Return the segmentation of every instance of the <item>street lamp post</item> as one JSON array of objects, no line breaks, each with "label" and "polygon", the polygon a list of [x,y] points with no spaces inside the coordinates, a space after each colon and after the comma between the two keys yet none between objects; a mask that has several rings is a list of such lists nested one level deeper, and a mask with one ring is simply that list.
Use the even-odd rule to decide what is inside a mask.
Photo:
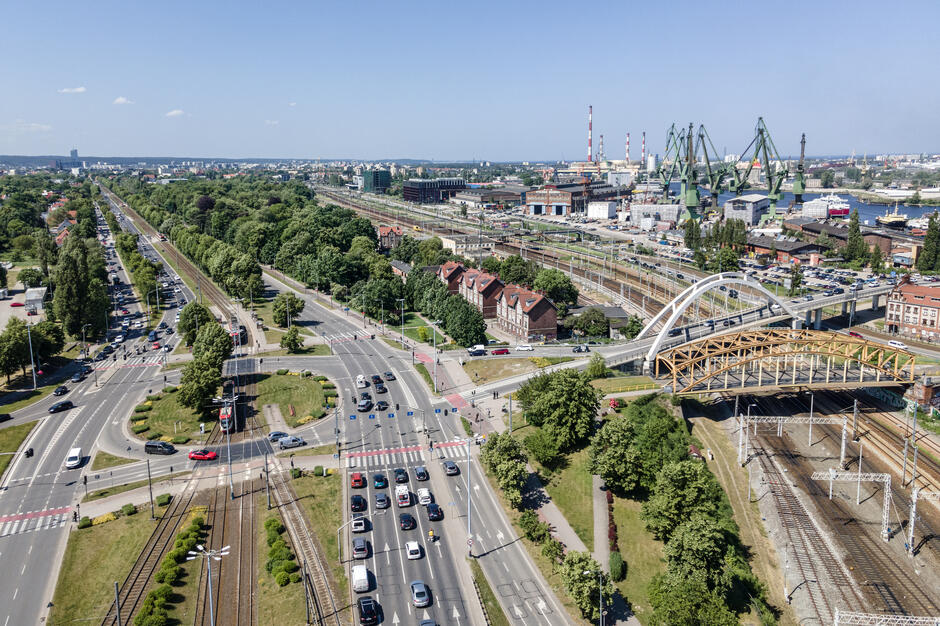
[{"label": "street lamp post", "polygon": [[196,545],[197,551],[189,551],[186,560],[189,561],[202,557],[206,559],[207,572],[208,576],[209,621],[210,624],[215,624],[213,598],[211,568],[211,564],[212,560],[221,561],[221,556],[228,556],[230,546],[225,546],[219,550],[205,550],[203,545]]},{"label": "street lamp post", "polygon": [[31,341],[31,325],[29,322],[27,325],[28,339],[28,344],[30,353],[31,367],[33,383],[33,390],[37,390],[36,368]]},{"label": "street lamp post", "polygon": [[[602,577],[603,573],[601,569],[597,570],[599,590],[598,589],[599,601],[599,626],[603,626],[604,622],[603,601],[603,590]],[[596,573],[590,570],[584,570],[583,575],[587,576]]]},{"label": "street lamp post", "polygon": [[468,556],[472,558],[473,557],[472,546],[473,541],[472,537],[471,516],[471,487],[470,483],[471,463],[471,450],[472,440],[468,438],[466,439],[467,451],[467,478],[466,482],[467,496],[467,519],[468,537],[467,541],[468,545]]},{"label": "street lamp post", "polygon": [[400,298],[396,300],[401,304],[401,314],[400,318],[401,330],[401,339],[402,349],[406,348],[405,347],[403,331],[404,321],[404,306],[405,298]]},{"label": "street lamp post", "polygon": [[[340,539],[340,532],[357,518],[354,517],[349,520],[337,528],[337,543],[339,555],[339,563],[343,564],[342,549],[342,543]],[[364,514],[359,516],[359,518],[371,520],[372,517],[378,515],[384,515],[387,510],[382,510],[371,514]]]},{"label": "street lamp post", "polygon": [[87,323],[82,326],[82,341],[83,347],[82,352],[83,358],[87,358],[88,354],[87,349],[87,344],[85,338],[85,328],[91,326],[91,323]]}]

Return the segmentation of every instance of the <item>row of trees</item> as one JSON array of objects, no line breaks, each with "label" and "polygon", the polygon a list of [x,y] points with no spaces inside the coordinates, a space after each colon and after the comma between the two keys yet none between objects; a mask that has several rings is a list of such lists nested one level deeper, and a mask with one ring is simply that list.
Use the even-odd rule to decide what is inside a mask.
[{"label": "row of trees", "polygon": [[77,235],[68,237],[58,252],[56,263],[50,281],[53,288],[53,302],[52,313],[63,325],[65,332],[74,337],[81,337],[83,327],[88,326],[87,335],[103,334],[107,331],[109,304],[107,271],[101,245],[93,238],[82,238]]},{"label": "row of trees", "polygon": [[[194,341],[192,350],[193,358],[184,368],[178,393],[178,400],[184,406],[197,410],[204,410],[210,403],[222,383],[222,368],[225,360],[231,356],[233,345],[230,335],[216,320],[212,319],[200,325]],[[202,319],[202,313],[198,309],[192,308],[187,316],[189,320]],[[190,307],[205,308],[195,303],[190,303],[184,309],[184,314]]]},{"label": "row of trees", "polygon": [[577,303],[579,292],[567,274],[557,269],[544,268],[532,260],[526,260],[518,255],[513,255],[501,260],[497,257],[491,256],[482,260],[481,268],[493,274],[498,275],[505,284],[516,284],[537,290],[543,293],[561,309],[563,315],[566,307]]},{"label": "row of trees", "polygon": [[146,301],[153,295],[154,307],[156,303],[156,291],[158,287],[157,275],[162,265],[149,260],[140,253],[137,246],[138,242],[138,235],[124,232],[116,235],[115,245],[139,295]]},{"label": "row of trees", "polygon": [[486,325],[481,312],[463,298],[456,294],[450,294],[447,288],[435,275],[415,266],[409,274],[403,290],[405,300],[410,310],[419,311],[432,320],[441,320],[443,329],[455,342],[462,346],[470,346],[486,342]]},{"label": "row of trees", "polygon": [[11,375],[20,370],[25,376],[27,366],[31,364],[30,351],[30,342],[33,350],[33,358],[37,366],[43,361],[60,352],[64,348],[65,338],[61,326],[55,322],[46,320],[33,325],[28,329],[24,321],[16,317],[11,317],[4,330],[0,335],[0,373],[5,374],[9,385]]},{"label": "row of trees", "polygon": [[940,224],[937,219],[936,214],[932,214],[929,218],[928,225],[924,241],[923,247],[916,262],[916,267],[919,272],[936,272],[940,271]]}]

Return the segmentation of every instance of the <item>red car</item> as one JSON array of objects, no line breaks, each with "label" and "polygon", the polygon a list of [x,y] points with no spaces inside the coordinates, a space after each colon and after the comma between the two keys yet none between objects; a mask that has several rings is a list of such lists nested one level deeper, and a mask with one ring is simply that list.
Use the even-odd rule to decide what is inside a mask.
[{"label": "red car", "polygon": [[24,303],[23,302],[13,301],[15,302],[11,302],[10,306],[13,307],[23,307],[24,305]]},{"label": "red car", "polygon": [[160,348],[161,347],[159,342],[153,342],[152,347],[153,350],[159,350]]},{"label": "red car", "polygon": [[848,334],[849,336],[857,338],[863,338],[862,335],[857,332],[851,331],[849,331]]},{"label": "red car", "polygon": [[127,315],[129,314],[129,310],[125,308],[121,309],[121,314],[123,315]]},{"label": "red car", "polygon": [[188,459],[195,460],[200,460],[209,461],[217,459],[217,453],[209,450],[204,449],[202,450],[196,450],[189,452]]},{"label": "red car", "polygon": [[493,349],[491,352],[492,355],[505,355],[509,354],[509,350],[506,348],[496,348],[498,349]]},{"label": "red car", "polygon": [[362,474],[358,472],[351,474],[351,488],[361,488],[365,487],[365,480]]}]

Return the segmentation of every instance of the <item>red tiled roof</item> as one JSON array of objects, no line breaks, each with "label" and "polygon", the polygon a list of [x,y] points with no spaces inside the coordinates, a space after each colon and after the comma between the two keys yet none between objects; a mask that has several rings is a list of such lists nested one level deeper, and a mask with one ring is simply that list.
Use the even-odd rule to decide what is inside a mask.
[{"label": "red tiled roof", "polygon": [[[930,298],[936,298],[940,299],[940,286],[917,285],[909,283],[902,283],[895,288],[891,295],[900,295],[903,302],[911,304],[922,304],[932,302]],[[940,306],[940,302],[934,301],[933,306]]]},{"label": "red tiled roof", "polygon": [[519,301],[522,303],[523,312],[528,313],[541,301],[545,300],[545,296],[517,285],[509,285],[504,288],[500,297],[506,299],[508,306],[515,307]]},{"label": "red tiled roof", "polygon": [[447,261],[440,267],[439,272],[440,276],[449,279],[452,274],[459,270],[461,271],[465,268],[460,263],[453,261]]},{"label": "red tiled roof", "polygon": [[403,233],[401,226],[379,226],[378,230],[380,236],[387,236],[391,233],[394,233],[398,235],[402,235]]}]

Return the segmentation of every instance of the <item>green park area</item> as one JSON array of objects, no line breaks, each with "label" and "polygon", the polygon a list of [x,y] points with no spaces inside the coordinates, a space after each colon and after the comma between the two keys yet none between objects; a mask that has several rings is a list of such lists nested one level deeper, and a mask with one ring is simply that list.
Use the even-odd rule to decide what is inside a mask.
[{"label": "green park area", "polygon": [[[333,473],[327,476],[319,476],[305,475],[292,481],[298,497],[298,501],[307,517],[312,533],[319,545],[323,556],[328,564],[332,580],[335,584],[334,591],[338,597],[344,597],[348,585],[344,567],[341,564],[336,530],[343,524],[342,499],[342,474]],[[344,557],[349,559],[350,555],[346,553]]]},{"label": "green park area", "polygon": [[135,462],[137,460],[117,456],[103,451],[97,451],[91,465],[91,470],[96,470],[105,469],[122,465]]},{"label": "green park area", "polygon": [[[165,391],[147,396],[146,400],[137,406],[129,418],[131,431],[140,438],[148,440],[160,439],[177,444],[183,444],[193,441],[205,441],[218,418],[217,411],[210,409],[199,411],[184,407],[179,401],[179,397],[175,387],[167,387]],[[200,433],[200,424],[205,424],[204,434]]]},{"label": "green park area", "polygon": [[[267,559],[258,557],[257,561],[257,608],[259,624],[304,624],[306,619],[304,586],[300,583],[288,582],[282,586],[277,583],[275,578],[266,568]],[[267,555],[271,549],[268,539],[267,527],[273,523],[283,528],[283,524],[277,509],[267,510],[266,499],[263,494],[255,498],[256,514],[261,522],[256,524],[256,550],[258,555]],[[282,532],[280,537],[286,540],[288,536],[286,532]],[[278,520],[277,524],[267,520]]]},{"label": "green park area", "polygon": [[326,402],[335,403],[337,392],[335,386],[324,377],[302,376],[298,373],[280,369],[276,373],[258,374],[257,387],[257,405],[277,404],[284,419],[292,428],[320,418],[326,413]]},{"label": "green park area", "polygon": [[26,423],[7,427],[0,430],[0,477],[1,479],[6,469],[11,463],[16,452],[32,430],[38,424],[38,420]]}]

